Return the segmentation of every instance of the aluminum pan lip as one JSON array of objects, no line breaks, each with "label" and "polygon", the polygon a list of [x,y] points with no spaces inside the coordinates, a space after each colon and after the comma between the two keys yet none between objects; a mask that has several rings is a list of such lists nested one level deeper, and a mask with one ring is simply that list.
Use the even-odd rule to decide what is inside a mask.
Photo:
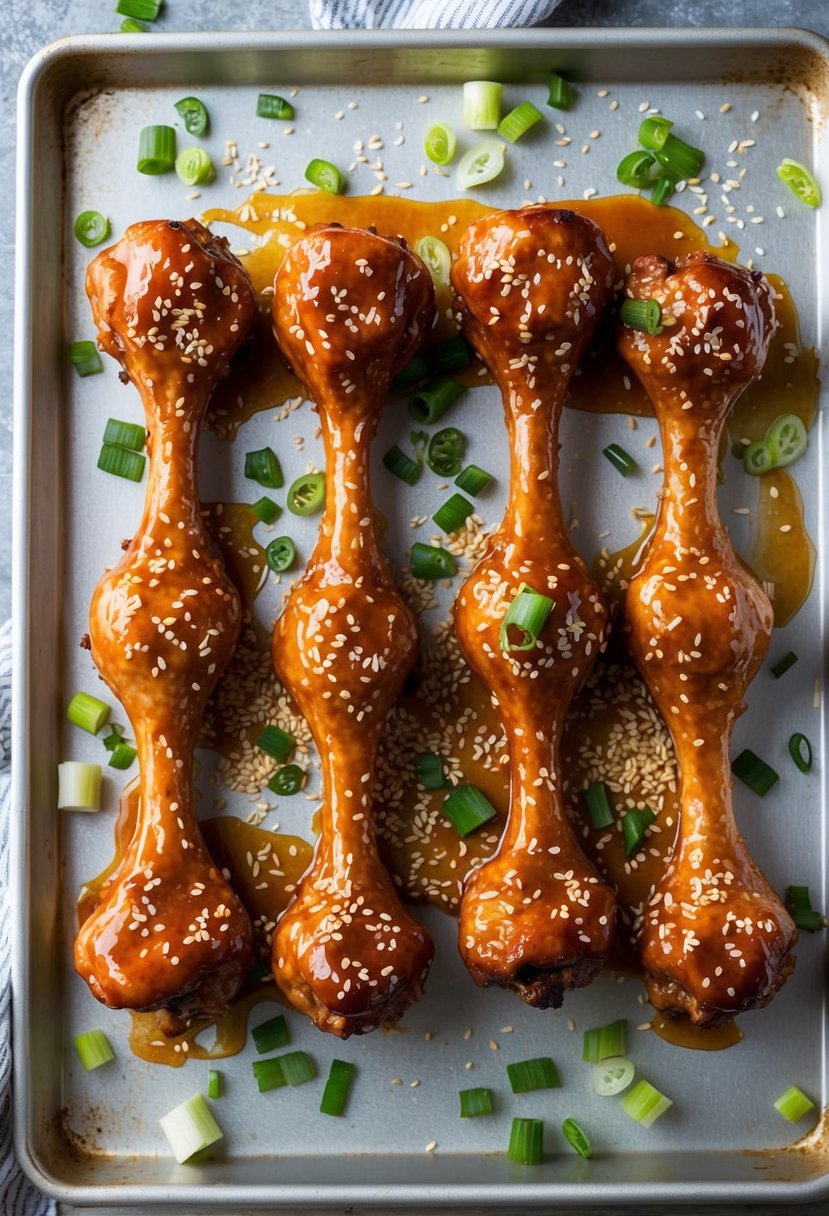
[{"label": "aluminum pan lip", "polygon": [[[150,43],[125,35],[74,35],[48,44],[29,61],[18,86],[14,375],[13,513],[13,644],[15,712],[12,723],[12,772],[10,842],[10,894],[14,928],[12,943],[12,1007],[13,1083],[17,1096],[30,1093],[26,1010],[30,1004],[30,932],[28,866],[30,848],[26,823],[30,784],[29,607],[31,597],[29,534],[32,438],[29,410],[32,355],[29,338],[34,322],[31,285],[35,256],[29,194],[34,157],[33,132],[37,90],[61,62],[75,58],[147,57],[232,52],[319,51],[327,38],[340,50],[473,49],[467,32],[433,30],[305,31],[156,33]],[[192,1207],[237,1211],[244,1207],[340,1209],[350,1204],[370,1208],[427,1208],[436,1212],[483,1206],[481,1186],[467,1184],[289,1184],[79,1185],[63,1183],[40,1162],[31,1131],[31,1112],[26,1098],[15,1105],[14,1140],[19,1162],[30,1179],[52,1198],[77,1205]],[[829,1174],[804,1182],[701,1180],[694,1183],[636,1182],[588,1183],[526,1182],[488,1185],[484,1206],[512,1211],[556,1203],[571,1207],[663,1204],[669,1199],[702,1203],[802,1203],[829,1197]],[[474,48],[575,50],[632,49],[781,49],[795,45],[829,62],[829,41],[812,31],[795,28],[567,28],[476,31]],[[821,604],[826,607],[826,573],[820,579]],[[826,485],[822,459],[818,468],[822,491]],[[826,1057],[826,1028],[824,1024],[823,1053]]]}]

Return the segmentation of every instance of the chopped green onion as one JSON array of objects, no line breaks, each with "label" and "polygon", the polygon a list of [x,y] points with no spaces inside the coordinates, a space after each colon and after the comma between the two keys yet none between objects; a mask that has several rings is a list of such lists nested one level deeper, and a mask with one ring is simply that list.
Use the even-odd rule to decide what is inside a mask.
[{"label": "chopped green onion", "polygon": [[421,475],[421,466],[409,457],[396,443],[385,454],[382,459],[383,466],[395,476],[410,486],[415,484]]},{"label": "chopped green onion", "polygon": [[[501,622],[499,636],[499,643],[502,652],[527,651],[536,647],[540,635],[555,607],[555,601],[549,597],[532,589],[528,584],[522,583]],[[522,638],[520,642],[511,641],[509,631],[513,628],[521,632]]]},{"label": "chopped green onion", "polygon": [[464,837],[491,820],[497,816],[497,812],[481,790],[472,785],[460,785],[443,802],[443,812],[460,836]]},{"label": "chopped green onion", "polygon": [[446,777],[443,760],[439,755],[433,752],[426,752],[416,755],[414,762],[418,780],[425,790],[434,790],[448,788],[449,784]]},{"label": "chopped green onion", "polygon": [[629,1087],[634,1077],[635,1069],[633,1062],[625,1057],[619,1056],[605,1059],[593,1065],[592,1070],[592,1083],[594,1091],[598,1096],[614,1096],[622,1092]]},{"label": "chopped green onion", "polygon": [[128,17],[123,20],[119,28],[121,33],[144,33],[148,32],[147,27],[139,21],[133,18]]},{"label": "chopped green onion", "polygon": [[802,420],[797,415],[789,413],[779,416],[769,427],[765,436],[765,441],[771,450],[774,468],[785,468],[795,462],[805,451],[808,445],[808,437],[806,428]]},{"label": "chopped green onion", "polygon": [[775,1109],[790,1123],[796,1123],[806,1114],[814,1108],[814,1103],[796,1086],[791,1086],[774,1104]]},{"label": "chopped green onion", "polygon": [[698,177],[701,171],[705,158],[704,152],[693,147],[677,137],[667,132],[661,147],[655,150],[656,157],[660,164],[668,170],[668,174],[677,180],[682,181]]},{"label": "chopped green onion", "polygon": [[744,448],[742,455],[743,463],[745,472],[752,476],[760,476],[774,468],[774,461],[772,451],[769,444],[764,439],[755,442]]},{"label": "chopped green onion", "polygon": [[603,454],[618,471],[625,477],[637,469],[637,463],[624,448],[617,444],[613,443],[603,449]]},{"label": "chopped green onion", "polygon": [[449,536],[462,527],[468,517],[474,510],[473,504],[459,494],[452,494],[438,509],[432,517],[437,526]]},{"label": "chopped green onion", "polygon": [[641,808],[634,808],[626,812],[621,819],[621,824],[626,857],[630,857],[638,851],[645,838],[646,830],[655,820],[656,816],[650,807],[645,806]]},{"label": "chopped green onion", "polygon": [[807,774],[812,769],[813,756],[812,747],[807,737],[800,732],[794,732],[788,742],[788,749],[793,761],[801,773]]},{"label": "chopped green onion", "polygon": [[248,479],[253,480],[264,487],[276,489],[282,487],[284,483],[282,471],[278,458],[269,446],[262,449],[246,453],[245,460],[244,476]]},{"label": "chopped green onion", "polygon": [[338,1117],[344,1114],[355,1070],[355,1064],[337,1059],[333,1059],[331,1063],[328,1077],[324,1089],[319,1109],[321,1113],[331,1116]]},{"label": "chopped green onion", "polygon": [[142,481],[146,460],[143,454],[124,448],[110,444],[103,444],[97,463],[98,469],[116,476],[136,482]]},{"label": "chopped green onion", "polygon": [[821,203],[821,189],[815,177],[806,166],[790,158],[784,158],[777,170],[778,177],[784,182],[799,201],[812,208],[818,208]]},{"label": "chopped green onion", "polygon": [[646,149],[657,150],[663,148],[667,137],[673,125],[672,121],[662,116],[655,115],[644,119],[640,125],[638,139],[640,144]]},{"label": "chopped green onion", "polygon": [[263,729],[258,738],[256,745],[280,764],[288,761],[296,748],[296,741],[292,735],[273,724],[269,724]]},{"label": "chopped green onion", "polygon": [[459,333],[442,342],[428,348],[429,367],[433,376],[440,377],[449,375],[468,366],[473,358],[470,346]]},{"label": "chopped green onion", "polygon": [[193,146],[183,149],[176,158],[175,165],[176,174],[183,184],[189,187],[194,187],[212,182],[215,177],[215,171],[212,160],[209,154],[204,148]]},{"label": "chopped green onion", "polygon": [[566,1118],[562,1124],[562,1132],[565,1138],[578,1155],[585,1159],[591,1158],[592,1152],[591,1142],[579,1124],[573,1118]]},{"label": "chopped green onion", "polygon": [[604,782],[595,782],[584,789],[584,796],[592,826],[596,829],[601,829],[611,826],[615,820],[614,814],[610,804],[607,787]]},{"label": "chopped green onion", "polygon": [[260,93],[257,100],[256,113],[258,117],[275,120],[292,120],[295,116],[295,109],[291,103],[279,95]]},{"label": "chopped green onion", "polygon": [[278,1058],[286,1083],[294,1088],[313,1079],[317,1076],[317,1069],[313,1060],[304,1051],[293,1051]]},{"label": "chopped green onion", "polygon": [[474,464],[470,464],[459,473],[455,480],[455,485],[465,492],[475,496],[481,493],[493,480],[494,476]]},{"label": "chopped green onion", "polygon": [[83,378],[103,372],[103,367],[98,350],[95,342],[87,340],[70,343],[67,349],[69,362],[73,365],[78,375]]},{"label": "chopped green onion", "polygon": [[522,1093],[545,1089],[557,1088],[561,1086],[560,1078],[553,1060],[549,1057],[538,1057],[510,1064],[506,1068],[511,1087],[513,1093]]},{"label": "chopped green onion", "polygon": [[662,175],[656,179],[651,192],[651,200],[654,205],[659,206],[663,206],[674,191],[674,180],[670,177]]},{"label": "chopped green onion", "polygon": [[108,751],[114,751],[117,746],[123,741],[123,728],[116,724],[110,724],[110,734],[102,740],[105,747]]},{"label": "chopped green onion", "polygon": [[176,130],[168,125],[152,125],[143,128],[140,133],[137,166],[139,172],[146,175],[159,175],[172,171],[176,161]]},{"label": "chopped green onion", "polygon": [[429,425],[438,421],[464,392],[464,387],[456,381],[447,376],[426,385],[410,397],[408,409],[411,416],[419,423]]},{"label": "chopped green onion", "polygon": [[100,765],[74,761],[66,761],[58,764],[58,809],[86,811],[100,811],[101,778],[102,774]]},{"label": "chopped green onion", "polygon": [[620,312],[620,318],[623,324],[631,328],[644,331],[653,336],[659,335],[663,329],[661,323],[661,306],[656,299],[627,299],[623,302]]},{"label": "chopped green onion", "polygon": [[626,155],[619,164],[616,171],[617,180],[621,183],[638,189],[642,189],[651,184],[653,168],[656,162],[654,156],[648,152],[637,150]]},{"label": "chopped green onion", "polygon": [[118,0],[114,12],[120,15],[152,22],[156,20],[161,6],[161,0]]},{"label": "chopped green onion", "polygon": [[146,442],[146,431],[143,426],[110,418],[107,423],[103,438],[103,444],[110,444],[140,452],[144,450]]},{"label": "chopped green onion", "polygon": [[745,749],[731,762],[732,773],[762,798],[779,779],[779,774],[750,749]]},{"label": "chopped green onion", "polygon": [[329,193],[340,194],[345,190],[345,179],[334,164],[324,159],[314,158],[309,163],[305,171],[305,178],[312,184]]},{"label": "chopped green onion", "polygon": [[549,73],[547,77],[548,93],[548,99],[547,103],[550,107],[567,111],[571,106],[575,96],[575,92],[569,83],[556,73]]},{"label": "chopped green onion", "polygon": [[76,238],[81,244],[88,248],[96,247],[106,240],[110,233],[110,222],[101,212],[94,210],[88,210],[79,214],[74,222],[73,231]]},{"label": "chopped green onion", "polygon": [[104,702],[90,694],[78,692],[73,695],[68,705],[66,713],[67,719],[73,724],[95,736],[108,721],[111,713],[111,707]]},{"label": "chopped green onion", "polygon": [[74,1045],[85,1071],[91,1071],[115,1059],[115,1054],[107,1037],[101,1030],[95,1029],[82,1034],[74,1038]]},{"label": "chopped green onion", "polygon": [[459,1091],[460,1113],[460,1118],[472,1118],[490,1115],[494,1110],[493,1094],[489,1088],[477,1087]]},{"label": "chopped green onion", "polygon": [[535,125],[542,120],[543,116],[536,106],[529,101],[525,101],[515,108],[501,120],[497,129],[500,136],[512,143],[516,142],[520,138]]},{"label": "chopped green onion", "polygon": [[315,514],[323,508],[325,501],[325,476],[320,473],[309,473],[301,476],[292,483],[288,491],[287,500],[288,509],[294,514],[301,516],[309,516]]},{"label": "chopped green onion", "polygon": [[820,912],[813,910],[808,886],[791,886],[786,889],[785,904],[797,928],[810,932],[817,932],[824,928],[824,917]]},{"label": "chopped green onion", "polygon": [[454,157],[456,148],[456,138],[453,130],[448,124],[438,123],[431,126],[427,132],[424,141],[424,149],[428,158],[434,163],[443,166],[450,164]]},{"label": "chopped green onion", "polygon": [[278,769],[269,780],[267,784],[270,790],[280,796],[293,796],[302,789],[306,779],[306,773],[299,765],[291,764]]},{"label": "chopped green onion", "polygon": [[790,651],[774,664],[770,669],[773,676],[779,679],[798,661],[798,657],[795,652]]},{"label": "chopped green onion", "polygon": [[488,140],[474,146],[461,158],[456,171],[456,178],[459,188],[466,190],[490,182],[499,176],[504,167],[504,146],[496,141]]},{"label": "chopped green onion", "polygon": [[161,1126],[178,1162],[182,1164],[197,1153],[222,1139],[223,1133],[203,1095],[198,1093],[172,1110],[160,1119]]},{"label": "chopped green onion", "polygon": [[447,427],[434,434],[430,440],[427,455],[427,462],[430,469],[440,477],[452,477],[460,472],[466,445],[466,437],[461,431],[453,427]]},{"label": "chopped green onion", "polygon": [[280,1057],[272,1057],[264,1060],[254,1060],[251,1066],[260,1093],[268,1092],[274,1089],[284,1087],[288,1083],[282,1068]]},{"label": "chopped green onion", "polygon": [[500,83],[488,81],[469,81],[463,85],[464,124],[468,130],[497,130],[500,118],[502,87]]},{"label": "chopped green onion", "polygon": [[624,1112],[647,1129],[673,1105],[672,1101],[658,1091],[651,1084],[644,1080],[640,1080],[623,1098],[620,1105]]},{"label": "chopped green onion", "polygon": [[425,263],[435,284],[439,286],[446,286],[449,282],[451,263],[451,254],[447,245],[438,237],[427,235],[418,240],[415,247],[415,252]]},{"label": "chopped green onion", "polygon": [[290,1035],[285,1015],[279,1014],[253,1028],[251,1033],[257,1053],[263,1054],[273,1051],[284,1046],[290,1042]]},{"label": "chopped green onion", "polygon": [[509,1160],[516,1164],[527,1165],[540,1165],[543,1160],[543,1121],[539,1119],[515,1117],[512,1121],[510,1137],[507,1153]]},{"label": "chopped green onion", "polygon": [[598,1063],[608,1058],[624,1056],[627,1049],[627,1019],[620,1019],[602,1027],[589,1029],[584,1032],[583,1043],[582,1060],[591,1063]]},{"label": "chopped green onion", "polygon": [[187,96],[175,103],[175,108],[181,117],[186,131],[190,135],[198,137],[204,137],[209,134],[209,117],[208,112],[203,102],[194,96]]},{"label": "chopped green onion", "polygon": [[281,573],[290,570],[295,563],[297,554],[294,541],[289,536],[279,536],[269,543],[265,551],[265,556],[268,567],[275,573]]},{"label": "chopped green onion", "polygon": [[424,358],[420,355],[416,355],[402,370],[395,375],[391,382],[390,388],[394,395],[399,397],[407,395],[410,391],[429,377],[429,369]]},{"label": "chopped green onion", "polygon": [[118,742],[110,751],[109,767],[122,771],[128,769],[134,761],[137,755],[137,749],[133,746],[124,742]]},{"label": "chopped green onion", "polygon": [[455,556],[447,551],[437,546],[415,541],[412,547],[410,555],[410,566],[412,577],[419,579],[435,580],[453,577],[457,572],[457,562]]},{"label": "chopped green onion", "polygon": [[251,505],[251,509],[260,521],[267,525],[272,524],[278,517],[281,512],[279,505],[267,496],[263,496]]},{"label": "chopped green onion", "polygon": [[223,1095],[224,1090],[223,1081],[223,1074],[218,1069],[208,1069],[208,1082],[207,1095],[210,1099],[215,1100],[220,1099]]}]

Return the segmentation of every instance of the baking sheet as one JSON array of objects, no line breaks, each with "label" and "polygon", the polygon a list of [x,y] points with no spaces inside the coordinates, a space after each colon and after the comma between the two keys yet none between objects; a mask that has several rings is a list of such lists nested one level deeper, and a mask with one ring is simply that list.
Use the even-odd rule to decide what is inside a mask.
[{"label": "baking sheet", "polygon": [[[524,1007],[512,994],[477,990],[456,956],[454,922],[429,908],[421,914],[436,938],[437,956],[424,999],[405,1016],[400,1033],[338,1043],[291,1014],[292,1044],[315,1055],[323,1077],[333,1056],[356,1061],[361,1073],[345,1120],[324,1120],[318,1113],[319,1085],[257,1096],[250,1072],[251,1051],[220,1063],[228,1096],[218,1105],[227,1161],[208,1167],[177,1167],[169,1156],[157,1116],[205,1085],[208,1064],[192,1061],[177,1071],[137,1061],[127,1048],[128,1016],[103,1011],[70,967],[77,887],[110,860],[113,816],[55,815],[54,771],[58,758],[99,759],[99,743],[63,728],[62,710],[73,689],[95,687],[90,657],[78,648],[93,587],[139,519],[144,489],[94,473],[105,418],[141,419],[138,399],[107,359],[104,375],[81,381],[64,371],[64,342],[93,334],[82,278],[90,255],[70,236],[73,216],[91,206],[110,216],[116,238],[135,219],[238,205],[253,187],[221,164],[227,138],[275,168],[279,194],[299,186],[309,154],[350,165],[356,141],[380,135],[388,193],[408,179],[418,200],[455,198],[453,179],[419,175],[423,131],[438,118],[461,127],[459,80],[481,75],[526,82],[554,66],[580,82],[580,104],[562,119],[573,142],[556,155],[548,138],[529,138],[510,150],[511,173],[477,196],[496,207],[614,192],[612,170],[634,141],[643,106],[680,118],[716,167],[734,140],[755,139],[741,202],[756,207],[742,232],[726,229],[758,267],[783,273],[796,296],[805,344],[825,345],[825,285],[819,274],[823,216],[795,206],[769,172],[786,155],[817,165],[826,157],[817,112],[829,93],[824,43],[801,33],[534,32],[451,38],[434,35],[165,36],[67,40],[37,59],[22,82],[16,449],[16,813],[17,902],[15,1026],[18,1148],[29,1171],[53,1193],[77,1202],[224,1205],[416,1204],[661,1203],[710,1199],[805,1199],[823,1190],[824,1152],[751,1157],[742,1150],[776,1150],[793,1137],[770,1103],[794,1081],[825,1106],[824,934],[801,941],[797,971],[767,1010],[743,1017],[744,1043],[720,1055],[683,1052],[632,1028],[650,1017],[639,982],[606,975],[546,1015]],[[742,786],[734,792],[739,824],[774,887],[808,881],[817,907],[825,907],[823,708],[813,708],[814,681],[822,669],[825,580],[821,561],[812,598],[772,646],[802,657],[781,687],[759,675],[735,734],[735,750],[762,740],[770,760],[798,728],[816,744],[816,768],[806,780],[784,763],[773,802],[761,803]],[[562,502],[577,504],[576,544],[589,561],[601,543],[615,550],[639,531],[628,508],[654,504],[660,476],[608,477],[601,447],[618,439],[649,471],[651,419],[623,433],[623,419],[567,411],[562,428]],[[205,435],[201,487],[204,499],[247,500],[243,452],[269,444],[278,451],[288,483],[322,454],[314,416],[306,406],[278,424],[269,409],[243,425],[234,444]],[[173,118],[172,102],[195,91],[209,107],[218,180],[193,201],[176,178],[142,179],[133,168],[139,127]],[[631,1025],[630,1052],[643,1075],[678,1100],[670,1114],[646,1134],[611,1101],[593,1096],[580,1058],[582,1029],[625,1016]],[[380,469],[380,454],[409,435],[408,420],[389,408],[374,446],[376,502],[390,520],[386,549],[396,566],[413,538],[409,517],[435,509],[432,481],[402,491]],[[470,436],[468,459],[495,472],[500,490],[483,500],[488,523],[500,518],[508,462],[499,402],[494,389],[475,389],[454,408],[452,421]],[[513,1167],[502,1154],[513,1114],[539,1115],[547,1122],[547,1162],[534,1171]],[[807,499],[807,525],[822,554],[825,522],[821,419],[796,473]],[[553,1055],[565,1086],[513,1099],[505,1082],[504,1063],[539,1054]],[[75,1033],[104,1027],[119,1057],[108,1069],[85,1075],[71,1046]],[[745,480],[732,476],[721,490],[721,510],[742,553],[750,549],[752,518],[731,512],[752,502]],[[300,85],[293,136],[254,116],[257,90],[285,92]],[[457,1118],[457,1089],[488,1084],[501,1095],[496,1117],[471,1123]],[[557,1129],[565,1116],[574,1116],[591,1132],[597,1155],[587,1164],[570,1154]],[[310,802],[279,806],[279,830],[309,836]],[[311,551],[316,522],[289,518],[303,561]],[[256,601],[257,616],[270,623],[282,593],[271,586]],[[508,87],[508,101],[545,100],[542,84]],[[377,179],[364,165],[350,177],[351,193],[368,193]],[[212,810],[211,758],[202,754],[203,814]],[[227,812],[247,816],[252,800],[224,792]],[[118,783],[108,779],[104,805],[114,809]],[[261,1005],[252,1024],[276,1011]]]}]

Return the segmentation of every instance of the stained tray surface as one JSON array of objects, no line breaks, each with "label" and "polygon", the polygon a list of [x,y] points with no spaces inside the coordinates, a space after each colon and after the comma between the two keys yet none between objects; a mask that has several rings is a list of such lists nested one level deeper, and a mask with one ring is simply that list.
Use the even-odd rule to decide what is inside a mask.
[{"label": "stained tray surface", "polygon": [[[558,31],[453,44],[437,38],[211,38],[74,41],[49,51],[24,82],[21,313],[32,325],[18,337],[18,569],[30,571],[17,593],[18,669],[29,672],[18,722],[19,931],[16,974],[18,1140],[29,1167],[54,1191],[80,1200],[224,1203],[422,1202],[647,1201],[813,1194],[824,1168],[819,1146],[796,1156],[744,1154],[784,1147],[794,1135],[770,1105],[792,1082],[825,1106],[823,935],[803,937],[795,975],[766,1011],[743,1017],[744,1042],[721,1054],[682,1051],[633,1028],[651,1018],[638,981],[606,974],[555,1012],[537,1013],[507,994],[477,990],[456,956],[455,922],[430,908],[422,913],[436,939],[437,956],[424,999],[407,1014],[398,1032],[338,1043],[289,1012],[293,1045],[314,1055],[323,1078],[332,1057],[354,1060],[360,1070],[346,1119],[319,1116],[320,1083],[258,1097],[250,1070],[253,1048],[220,1064],[228,1095],[218,1105],[227,1161],[207,1167],[175,1167],[157,1117],[206,1084],[207,1063],[193,1061],[176,1070],[137,1061],[128,1048],[129,1016],[104,1012],[70,968],[77,888],[109,861],[119,780],[107,776],[104,815],[55,817],[53,772],[59,758],[100,760],[100,743],[59,724],[70,691],[97,688],[91,660],[79,647],[92,588],[139,520],[144,489],[97,473],[94,462],[107,416],[140,420],[139,399],[107,359],[104,375],[80,381],[59,367],[63,343],[93,334],[82,279],[90,255],[71,238],[72,217],[91,206],[109,215],[116,238],[132,220],[238,206],[254,186],[242,183],[248,153],[275,167],[276,195],[300,187],[310,154],[351,165],[356,142],[380,136],[387,189],[429,201],[457,197],[453,176],[421,175],[423,132],[437,118],[462,127],[459,80],[480,75],[537,82],[507,84],[506,102],[531,98],[545,110],[547,131],[509,149],[510,172],[477,196],[495,207],[615,193],[614,166],[634,145],[642,110],[654,107],[674,118],[725,181],[735,141],[754,141],[736,155],[746,178],[732,196],[745,229],[727,223],[717,187],[707,186],[717,223],[758,267],[785,275],[798,306],[805,345],[823,345],[826,290],[820,272],[822,214],[797,207],[773,174],[783,156],[826,163],[817,107],[826,101],[823,47],[801,35],[708,38],[642,33],[614,38]],[[813,703],[823,655],[824,575],[821,560],[807,605],[773,640],[772,655],[794,649],[801,660],[779,686],[764,669],[752,685],[733,747],[756,746],[783,775],[764,803],[739,784],[734,794],[740,826],[774,887],[808,881],[817,907],[825,908],[823,711]],[[651,418],[628,431],[624,417],[566,411],[562,431],[562,498],[580,522],[573,539],[586,559],[634,540],[639,528],[629,509],[652,506],[660,483]],[[206,500],[250,501],[243,453],[270,444],[278,451],[288,482],[322,457],[316,417],[306,405],[278,423],[275,408],[253,416],[231,444],[208,432],[203,441],[202,494]],[[595,1097],[580,1059],[582,1030],[618,1017],[630,1020],[632,1054],[642,1075],[676,1099],[673,1110],[649,1133],[628,1119],[614,1100]],[[175,120],[174,101],[196,91],[210,110],[217,180],[192,201],[174,175],[143,179],[135,170],[138,129]],[[379,458],[394,441],[407,448],[410,423],[402,409],[388,408],[375,445],[375,495],[390,524],[385,549],[398,569],[413,538],[410,517],[430,514],[441,499],[432,477],[409,489],[385,474]],[[499,489],[482,499],[481,514],[490,525],[501,517],[508,453],[496,392],[477,387],[456,406],[451,421],[469,435],[468,459],[495,472]],[[538,1115],[546,1120],[548,1161],[535,1171],[515,1169],[502,1156],[513,1114]],[[739,551],[750,552],[754,532],[756,488],[732,464],[719,501]],[[825,515],[820,416],[807,454],[794,471],[805,496],[807,528],[823,553]],[[512,1097],[503,1068],[507,1061],[552,1054],[562,1075],[562,1090]],[[569,70],[580,85],[579,103],[560,120],[572,144],[558,146],[540,75],[547,66]],[[200,754],[201,814],[249,814],[256,800],[212,785],[215,756]],[[85,1075],[71,1046],[75,1034],[104,1027],[118,1054],[113,1066]],[[297,84],[295,132],[254,117],[258,89],[286,93]],[[457,1090],[488,1085],[500,1095],[495,1117],[468,1122],[457,1116]],[[263,825],[310,838],[311,800],[282,800]],[[570,1154],[557,1129],[565,1116],[575,1116],[592,1134],[597,1157],[585,1164]],[[801,729],[815,745],[815,770],[804,778],[787,762],[786,739]],[[625,481],[608,468],[600,450],[615,439],[637,457],[643,472]],[[289,529],[306,559],[317,523],[284,516],[275,530],[256,529],[263,542]],[[271,623],[285,589],[271,583],[255,602],[258,619]],[[349,176],[349,191],[369,194],[377,179],[365,163]],[[54,340],[55,362],[31,358],[43,335]],[[241,170],[222,164],[227,139],[237,142]],[[225,229],[237,247],[251,247],[247,233]],[[278,1011],[264,1004],[252,1016],[253,1025]],[[698,201],[687,191],[676,204],[689,212]],[[446,617],[447,597],[423,627]],[[30,136],[40,148],[36,165],[27,160]]]}]

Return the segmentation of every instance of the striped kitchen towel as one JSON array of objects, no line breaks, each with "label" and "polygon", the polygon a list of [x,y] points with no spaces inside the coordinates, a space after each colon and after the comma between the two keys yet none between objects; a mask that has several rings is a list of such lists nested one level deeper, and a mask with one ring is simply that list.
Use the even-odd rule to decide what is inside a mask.
[{"label": "striped kitchen towel", "polygon": [[431,29],[496,28],[530,26],[548,17],[557,7],[559,0],[309,0],[312,26],[318,29],[375,28]]},{"label": "striped kitchen towel", "polygon": [[5,1216],[47,1216],[54,1211],[54,1204],[33,1187],[21,1172],[14,1156],[11,1107],[10,978],[11,961],[10,946],[12,913],[8,898],[9,876],[10,762],[9,739],[11,720],[11,623],[7,622],[0,629],[0,1215]]}]

